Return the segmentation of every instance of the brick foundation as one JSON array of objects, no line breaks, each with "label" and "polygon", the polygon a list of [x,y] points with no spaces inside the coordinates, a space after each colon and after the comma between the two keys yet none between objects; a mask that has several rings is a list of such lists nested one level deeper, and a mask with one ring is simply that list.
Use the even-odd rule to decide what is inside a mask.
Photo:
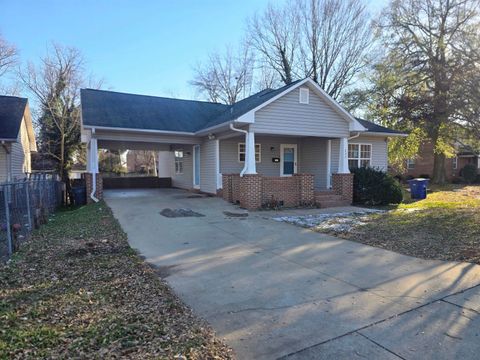
[{"label": "brick foundation", "polygon": [[[93,202],[93,201],[90,196],[91,193],[93,189],[92,184],[92,180],[93,178],[91,173],[84,173],[85,177],[87,202],[89,204]],[[96,174],[96,190],[95,197],[100,200],[103,199],[103,180],[101,174]]]},{"label": "brick foundation", "polygon": [[311,174],[296,174],[290,177],[267,177],[259,175],[245,175],[241,177],[237,174],[223,174],[222,181],[222,194],[224,200],[235,203],[240,203],[240,206],[250,210],[255,210],[264,207],[276,207],[283,206],[287,207],[308,206],[312,206],[315,204],[314,181],[314,176]]},{"label": "brick foundation", "polygon": [[337,173],[332,175],[332,186],[333,190],[336,194],[341,195],[350,205],[353,201],[353,174],[341,174]]}]

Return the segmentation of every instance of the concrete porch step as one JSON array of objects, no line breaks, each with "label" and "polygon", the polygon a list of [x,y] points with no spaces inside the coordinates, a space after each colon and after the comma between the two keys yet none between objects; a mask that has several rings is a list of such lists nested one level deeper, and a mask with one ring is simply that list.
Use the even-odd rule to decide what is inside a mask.
[{"label": "concrete porch step", "polygon": [[340,207],[352,205],[346,200],[340,199],[342,200],[326,200],[319,202],[318,201],[316,202],[317,206],[321,208]]}]

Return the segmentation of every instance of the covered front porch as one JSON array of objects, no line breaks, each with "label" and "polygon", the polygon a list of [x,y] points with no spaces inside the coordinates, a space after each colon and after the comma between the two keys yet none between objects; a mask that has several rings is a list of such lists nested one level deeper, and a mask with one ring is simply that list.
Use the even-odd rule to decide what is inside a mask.
[{"label": "covered front porch", "polygon": [[245,131],[244,133],[219,139],[219,166],[222,179],[222,197],[229,202],[237,203],[248,209],[306,206],[318,206],[325,207],[352,204],[352,177],[348,168],[348,139],[327,137],[275,135]]}]

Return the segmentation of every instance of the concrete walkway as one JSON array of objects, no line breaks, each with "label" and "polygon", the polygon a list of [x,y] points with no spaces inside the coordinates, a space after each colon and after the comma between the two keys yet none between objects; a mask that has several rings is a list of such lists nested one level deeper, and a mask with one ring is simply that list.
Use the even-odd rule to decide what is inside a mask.
[{"label": "concrete walkway", "polygon": [[[278,358],[313,359],[477,359],[480,352],[480,285],[480,267],[473,264],[422,260],[317,233],[271,220],[272,212],[254,212],[245,218],[224,215],[224,211],[242,213],[240,209],[215,197],[192,197],[191,193],[173,189],[104,191],[106,200],[129,237],[130,244],[155,265],[177,293],[199,315],[207,320],[235,351],[239,359],[274,359]],[[158,213],[165,208],[189,208],[206,216],[202,217],[168,218]]]}]

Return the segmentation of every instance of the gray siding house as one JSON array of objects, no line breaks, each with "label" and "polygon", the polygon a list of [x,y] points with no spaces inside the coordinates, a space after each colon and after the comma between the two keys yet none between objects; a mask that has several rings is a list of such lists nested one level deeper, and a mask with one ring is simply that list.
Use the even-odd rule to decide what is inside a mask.
[{"label": "gray siding house", "polygon": [[354,118],[309,78],[297,81],[278,89],[266,89],[232,105],[137,95],[87,89],[81,90],[82,122],[82,139],[89,149],[88,170],[95,178],[98,171],[97,148],[120,149],[144,149],[160,151],[159,159],[170,162],[168,175],[172,180],[172,186],[187,189],[197,189],[203,192],[216,194],[222,191],[225,174],[237,174],[241,177],[253,175],[260,175],[266,178],[285,178],[304,173],[313,174],[314,190],[320,192],[332,189],[332,174],[349,174],[349,169],[361,166],[372,166],[387,170],[387,143],[390,136],[404,136],[399,133],[364,120]]},{"label": "gray siding house", "polygon": [[28,103],[28,99],[10,96],[0,96],[0,183],[23,179],[27,174],[31,172],[31,153],[37,151],[34,132]]}]

